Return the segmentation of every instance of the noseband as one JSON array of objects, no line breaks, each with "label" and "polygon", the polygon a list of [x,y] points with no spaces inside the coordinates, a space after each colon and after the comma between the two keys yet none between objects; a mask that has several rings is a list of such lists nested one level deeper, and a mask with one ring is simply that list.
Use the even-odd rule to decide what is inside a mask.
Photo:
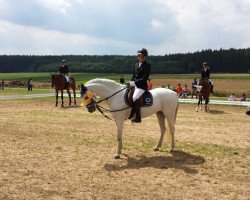
[{"label": "noseband", "polygon": [[97,106],[96,101],[92,98],[90,103],[87,104],[86,107],[90,113],[96,112],[95,111]]},{"label": "noseband", "polygon": [[[87,108],[89,112],[93,113],[97,108],[99,112],[107,118],[110,119],[107,115],[104,114],[104,111],[111,112],[109,113],[116,112],[128,109],[131,107],[122,108],[124,109],[113,110],[109,110],[99,105],[97,105],[103,101],[107,100],[112,97],[119,93],[120,92],[128,88],[127,87],[127,86],[122,89],[107,97],[98,101],[95,101],[96,97],[97,96],[93,95],[94,98],[91,98],[91,102],[86,105],[86,109]],[[82,84],[81,85],[81,98],[86,94],[88,90],[87,87]]]}]

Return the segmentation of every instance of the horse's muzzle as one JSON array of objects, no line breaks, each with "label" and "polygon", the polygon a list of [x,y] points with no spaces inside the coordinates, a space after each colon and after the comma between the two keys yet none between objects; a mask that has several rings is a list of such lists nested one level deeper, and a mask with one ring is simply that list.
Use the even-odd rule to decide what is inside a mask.
[{"label": "horse's muzzle", "polygon": [[96,108],[96,103],[92,98],[90,103],[86,105],[86,107],[88,111],[88,112],[92,113],[95,112]]}]

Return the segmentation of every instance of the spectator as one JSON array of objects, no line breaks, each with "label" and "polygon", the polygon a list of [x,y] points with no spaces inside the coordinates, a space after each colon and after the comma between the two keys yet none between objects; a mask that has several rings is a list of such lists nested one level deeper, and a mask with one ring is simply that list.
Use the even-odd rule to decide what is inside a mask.
[{"label": "spectator", "polygon": [[0,83],[0,87],[3,91],[4,87],[4,79],[2,79]]},{"label": "spectator", "polygon": [[242,93],[240,97],[240,101],[246,101],[246,97],[245,93]]},{"label": "spectator", "polygon": [[125,82],[124,75],[122,73],[120,79],[120,84],[125,84]]},{"label": "spectator", "polygon": [[148,79],[148,84],[147,82],[148,86],[148,90],[152,90],[152,83],[150,79]]},{"label": "spectator", "polygon": [[177,88],[175,89],[175,93],[176,92],[178,97],[180,97],[182,94],[182,89],[181,84],[178,84]]},{"label": "spectator", "polygon": [[194,78],[192,82],[191,91],[191,98],[193,99],[194,94],[196,96],[196,100],[198,98],[197,95],[197,83],[198,83],[196,78]]},{"label": "spectator", "polygon": [[28,91],[32,91],[33,83],[33,81],[31,77],[30,79],[28,79],[27,83]]},{"label": "spectator", "polygon": [[183,98],[187,98],[189,94],[189,90],[187,86],[187,85],[186,83],[182,89],[182,96]]},{"label": "spectator", "polygon": [[167,86],[167,89],[173,90],[172,89],[169,83]]},{"label": "spectator", "polygon": [[233,93],[229,96],[228,100],[231,101],[235,101],[236,99],[236,97],[234,93]]}]

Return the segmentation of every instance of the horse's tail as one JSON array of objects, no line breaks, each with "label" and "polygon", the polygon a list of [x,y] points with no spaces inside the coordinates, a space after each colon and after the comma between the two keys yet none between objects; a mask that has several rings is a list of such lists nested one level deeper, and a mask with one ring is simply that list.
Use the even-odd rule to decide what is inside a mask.
[{"label": "horse's tail", "polygon": [[70,78],[71,82],[71,84],[70,85],[73,90],[77,89],[76,88],[76,83],[75,78],[71,76]]},{"label": "horse's tail", "polygon": [[179,104],[179,102],[177,102],[177,106],[175,112],[175,123],[176,121],[177,115]]}]

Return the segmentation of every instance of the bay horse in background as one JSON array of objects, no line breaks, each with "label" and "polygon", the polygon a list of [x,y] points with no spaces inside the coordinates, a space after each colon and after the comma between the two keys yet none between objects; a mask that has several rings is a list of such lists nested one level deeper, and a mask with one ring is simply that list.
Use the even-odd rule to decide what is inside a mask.
[{"label": "bay horse in background", "polygon": [[201,104],[202,106],[202,101],[204,98],[205,102],[205,111],[208,112],[208,108],[209,98],[211,90],[211,87],[209,81],[206,79],[201,79],[198,84],[197,88],[198,94],[198,102],[196,110],[197,113],[200,105]]},{"label": "bay horse in background", "polygon": [[71,82],[70,82],[68,86],[66,86],[66,81],[64,76],[59,73],[54,73],[56,74],[51,74],[51,80],[52,84],[51,87],[54,87],[55,85],[56,97],[56,108],[58,105],[58,94],[59,90],[61,93],[61,107],[64,107],[63,95],[63,91],[66,90],[68,94],[69,98],[69,105],[71,105],[71,98],[70,87],[73,91],[74,99],[74,105],[76,105],[76,92],[75,94],[76,86],[75,79],[72,77],[70,77]]},{"label": "bay horse in background", "polygon": [[[98,107],[98,103],[105,100],[109,106],[109,111],[114,119],[117,127],[117,144],[118,142],[117,150],[115,155],[115,159],[119,159],[122,149],[122,134],[123,130],[124,122],[130,116],[131,108],[125,103],[126,86],[119,84],[112,80],[106,79],[93,79],[88,82],[84,85],[81,85],[81,97],[85,100],[89,92],[94,93],[91,96],[90,103],[86,106],[88,109],[91,108],[91,112],[95,111]],[[175,147],[174,135],[175,129],[175,123],[178,107],[178,99],[176,94],[174,91],[164,88],[156,88],[150,91],[153,97],[153,105],[146,107],[141,107],[141,114],[142,118],[148,117],[154,114],[156,114],[160,128],[160,136],[157,144],[154,148],[155,151],[158,151],[162,146],[164,136],[166,131],[170,140],[170,151],[173,151]],[[97,102],[94,98],[98,96],[102,99]],[[167,122],[167,127],[165,123],[165,122]]]}]

